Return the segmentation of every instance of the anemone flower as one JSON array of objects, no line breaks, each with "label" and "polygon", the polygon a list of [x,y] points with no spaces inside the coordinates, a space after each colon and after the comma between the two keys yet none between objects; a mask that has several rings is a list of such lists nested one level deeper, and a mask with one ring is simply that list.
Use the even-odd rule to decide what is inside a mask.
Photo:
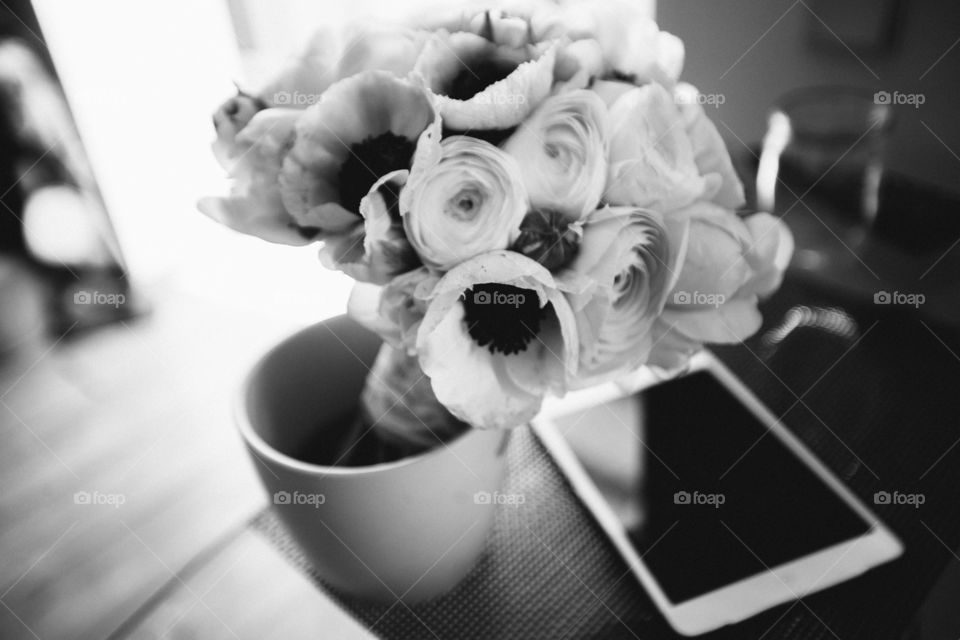
[{"label": "anemone flower", "polygon": [[577,335],[573,313],[551,274],[540,264],[520,254],[508,251],[493,251],[472,258],[449,271],[435,286],[427,311],[418,329],[416,346],[421,367],[430,378],[435,395],[456,417],[478,428],[509,428],[523,423],[536,415],[547,392],[563,393],[566,378],[577,366]]},{"label": "anemone flower", "polygon": [[323,95],[319,102],[305,111],[297,123],[294,145],[284,161],[280,177],[281,193],[286,208],[301,225],[319,229],[323,238],[349,233],[362,223],[360,211],[361,201],[382,177],[394,171],[409,169],[416,146],[422,136],[439,138],[441,125],[432,100],[425,87],[382,71],[367,71],[335,83]]},{"label": "anemone flower", "polygon": [[414,69],[425,79],[432,92],[437,95],[438,108],[446,126],[456,130],[495,129],[507,129],[517,125],[549,94],[553,81],[556,47],[551,43],[516,46],[499,44],[477,34],[466,32],[448,33],[440,30],[426,43]]}]

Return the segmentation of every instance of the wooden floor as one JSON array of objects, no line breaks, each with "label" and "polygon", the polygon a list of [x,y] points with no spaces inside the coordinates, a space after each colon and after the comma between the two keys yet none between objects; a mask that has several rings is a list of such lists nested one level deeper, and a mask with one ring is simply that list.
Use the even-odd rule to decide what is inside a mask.
[{"label": "wooden floor", "polygon": [[[0,364],[0,638],[104,638],[202,548],[242,524],[266,503],[231,421],[230,404],[243,373],[267,346],[294,328],[279,322],[214,308],[182,291],[155,295],[150,315],[82,336],[71,336],[55,344],[34,338],[33,344]],[[237,637],[237,633],[221,628],[195,637]],[[10,313],[15,307],[0,300],[0,322]]]}]

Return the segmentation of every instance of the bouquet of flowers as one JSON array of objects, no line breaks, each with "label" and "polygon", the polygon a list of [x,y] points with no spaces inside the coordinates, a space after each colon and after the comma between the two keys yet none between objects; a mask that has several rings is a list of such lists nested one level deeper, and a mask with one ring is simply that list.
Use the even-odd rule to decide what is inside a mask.
[{"label": "bouquet of flowers", "polygon": [[319,243],[320,262],[357,280],[348,313],[385,339],[362,398],[364,424],[405,453],[431,446],[467,427],[504,428],[522,424],[537,414],[544,397],[616,379],[644,366],[675,370],[706,343],[740,342],[759,328],[758,298],[777,289],[792,251],[792,236],[779,220],[766,213],[739,214],[745,196],[721,136],[706,115],[696,88],[679,82],[684,46],[626,1],[598,3],[511,2],[441,9],[405,24],[353,26],[340,34],[318,33],[304,53],[264,88],[230,97],[215,114],[215,153],[233,181],[229,197],[202,199],[201,211],[235,230],[289,246]]}]

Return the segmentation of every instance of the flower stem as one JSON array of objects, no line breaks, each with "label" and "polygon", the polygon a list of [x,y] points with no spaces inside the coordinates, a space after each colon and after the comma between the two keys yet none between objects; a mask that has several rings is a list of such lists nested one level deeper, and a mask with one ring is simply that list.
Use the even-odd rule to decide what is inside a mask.
[{"label": "flower stem", "polygon": [[433,393],[430,381],[422,371],[416,358],[384,343],[367,377],[360,403],[360,434],[355,442],[344,444],[355,447],[349,464],[372,464],[394,460],[424,452],[450,440],[470,427],[446,410]]}]

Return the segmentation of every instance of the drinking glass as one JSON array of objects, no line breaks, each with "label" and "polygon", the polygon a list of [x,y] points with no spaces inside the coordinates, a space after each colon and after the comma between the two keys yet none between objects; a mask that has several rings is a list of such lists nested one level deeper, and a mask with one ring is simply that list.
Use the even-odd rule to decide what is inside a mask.
[{"label": "drinking glass", "polygon": [[883,150],[892,122],[892,111],[888,94],[841,86],[825,86],[800,89],[789,93],[777,101],[770,113],[757,174],[757,199],[760,210],[783,212],[796,206],[812,192],[816,198],[829,200],[834,211],[848,222],[847,240],[856,245],[868,234],[877,215],[883,168]]}]

